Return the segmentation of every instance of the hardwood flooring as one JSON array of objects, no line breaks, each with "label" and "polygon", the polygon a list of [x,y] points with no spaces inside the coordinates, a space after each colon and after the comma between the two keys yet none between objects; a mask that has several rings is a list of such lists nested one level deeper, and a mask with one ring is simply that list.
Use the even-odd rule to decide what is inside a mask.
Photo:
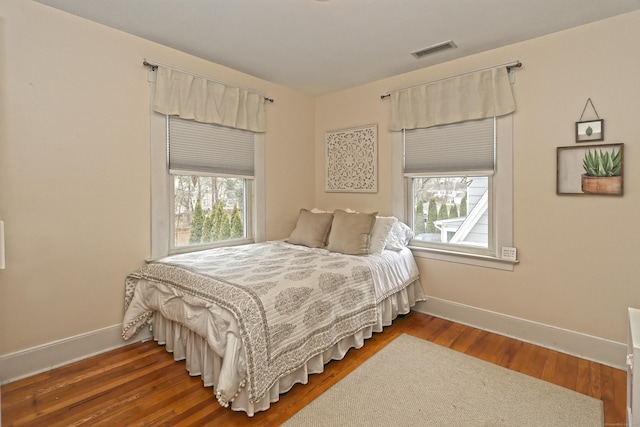
[{"label": "hardwood flooring", "polygon": [[251,417],[220,407],[213,395],[212,389],[203,387],[200,377],[189,377],[182,362],[174,362],[171,354],[154,342],[137,343],[59,368],[2,386],[1,393],[3,426],[242,426],[277,426],[342,378],[400,334],[406,333],[496,364],[602,400],[604,404],[605,425],[625,426],[626,375],[624,371],[428,315],[412,312],[366,342],[362,349],[351,350],[343,360],[330,362],[323,373],[310,376],[308,385],[296,385],[268,410]]}]

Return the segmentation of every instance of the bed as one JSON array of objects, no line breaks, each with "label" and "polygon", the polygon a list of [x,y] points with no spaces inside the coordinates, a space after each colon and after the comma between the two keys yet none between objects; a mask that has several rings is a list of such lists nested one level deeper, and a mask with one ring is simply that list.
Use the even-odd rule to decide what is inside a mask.
[{"label": "bed", "polygon": [[415,260],[406,245],[411,230],[394,218],[343,211],[315,212],[302,209],[296,227],[288,239],[213,249],[170,256],[150,262],[127,276],[123,333],[123,339],[131,339],[143,328],[150,327],[155,340],[173,354],[174,360],[185,360],[189,374],[201,376],[205,386],[212,386],[219,404],[252,416],[257,412],[266,410],[296,383],[306,383],[308,375],[321,372],[329,361],[343,358],[349,349],[362,347],[365,340],[391,323],[398,315],[407,313],[414,304],[424,298]]}]

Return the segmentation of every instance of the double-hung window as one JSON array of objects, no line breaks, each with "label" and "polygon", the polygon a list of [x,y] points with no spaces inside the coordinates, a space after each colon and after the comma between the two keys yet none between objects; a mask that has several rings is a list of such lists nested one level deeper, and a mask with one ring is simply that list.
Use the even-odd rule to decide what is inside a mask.
[{"label": "double-hung window", "polygon": [[424,128],[402,131],[405,218],[408,225],[414,230],[415,236],[411,243],[414,253],[418,256],[510,269],[512,265],[499,257],[503,246],[512,246],[512,126],[512,115],[508,115]]},{"label": "double-hung window", "polygon": [[489,253],[494,245],[491,231],[493,227],[489,199],[493,197],[492,179],[495,168],[495,117],[426,128],[404,130],[404,170],[409,186],[412,227],[415,233],[415,244],[446,248],[453,247],[457,250],[478,253]]},{"label": "double-hung window", "polygon": [[171,224],[169,248],[172,251],[193,247],[205,247],[246,241],[252,237],[252,212],[251,205],[254,176],[254,136],[252,132],[182,119],[174,116],[167,116],[168,171],[170,175],[170,212]]},{"label": "double-hung window", "polygon": [[264,134],[152,113],[151,191],[151,258],[164,256],[168,254],[224,246],[264,241]]}]

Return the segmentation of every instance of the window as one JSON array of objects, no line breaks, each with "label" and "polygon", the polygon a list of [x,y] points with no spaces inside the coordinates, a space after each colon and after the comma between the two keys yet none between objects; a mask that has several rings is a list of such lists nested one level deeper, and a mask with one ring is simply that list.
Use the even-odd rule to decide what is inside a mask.
[{"label": "window", "polygon": [[168,166],[171,177],[171,229],[170,250],[181,249],[191,246],[196,247],[215,246],[251,236],[249,224],[251,223],[250,199],[254,176],[254,141],[253,132],[246,131],[167,116],[167,130]]},{"label": "window", "polygon": [[400,145],[402,152],[395,155],[401,159],[404,191],[405,221],[416,232],[411,246],[417,256],[427,257],[507,269],[513,266],[501,260],[499,255],[503,246],[512,246],[512,115],[499,117],[403,131]]},{"label": "window", "polygon": [[444,248],[448,246],[455,246],[456,250],[490,254],[494,243],[490,240],[489,201],[491,187],[489,176],[471,176],[467,174],[463,176],[422,176],[410,178],[412,211],[411,225],[415,233],[416,245],[440,245]]},{"label": "window", "polygon": [[152,126],[152,257],[164,256],[168,254],[264,240],[263,139],[262,134],[153,113]]},{"label": "window", "polygon": [[234,240],[247,238],[247,211],[248,204],[245,195],[251,187],[252,180],[232,177],[173,174],[172,184],[173,208],[171,213],[173,229],[171,234],[173,238],[171,245],[172,249],[195,245],[206,245],[219,244]]}]

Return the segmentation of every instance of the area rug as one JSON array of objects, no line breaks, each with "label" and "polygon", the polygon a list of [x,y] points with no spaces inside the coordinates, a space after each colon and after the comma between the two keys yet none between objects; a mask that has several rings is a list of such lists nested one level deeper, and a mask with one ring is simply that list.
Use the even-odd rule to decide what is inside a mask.
[{"label": "area rug", "polygon": [[494,427],[498,426],[573,427],[602,427],[604,423],[602,401],[532,377],[483,361],[453,350],[407,335],[401,335],[297,413],[285,423],[285,427],[306,426],[435,426]]}]

